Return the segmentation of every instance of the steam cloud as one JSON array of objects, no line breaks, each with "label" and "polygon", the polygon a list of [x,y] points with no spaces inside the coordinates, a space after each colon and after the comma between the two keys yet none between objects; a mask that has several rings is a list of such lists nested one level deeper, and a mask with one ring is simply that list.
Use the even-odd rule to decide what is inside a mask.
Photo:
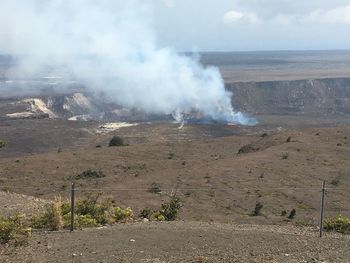
[{"label": "steam cloud", "polygon": [[83,84],[96,93],[108,94],[108,98],[123,106],[140,109],[149,113],[170,114],[179,120],[185,115],[196,111],[215,120],[245,124],[255,124],[254,120],[239,112],[235,112],[231,105],[231,94],[225,90],[222,78],[217,68],[211,67],[204,68],[197,60],[184,55],[179,55],[173,48],[158,48],[152,20],[152,1],[132,0],[124,1],[118,0],[2,0],[0,14],[0,50],[17,55],[20,59],[20,72],[35,75],[47,68],[55,68],[60,76],[72,77]]}]

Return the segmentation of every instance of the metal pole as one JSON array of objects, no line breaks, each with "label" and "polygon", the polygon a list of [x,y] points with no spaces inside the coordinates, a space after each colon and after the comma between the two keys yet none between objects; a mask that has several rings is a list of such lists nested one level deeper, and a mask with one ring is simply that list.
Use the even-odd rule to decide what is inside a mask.
[{"label": "metal pole", "polygon": [[74,213],[75,207],[74,209],[75,201],[75,186],[74,181],[71,186],[71,214],[70,231],[73,232],[74,230]]},{"label": "metal pole", "polygon": [[320,230],[319,237],[321,238],[323,234],[323,227],[324,215],[324,211],[325,195],[325,182],[324,180],[322,184],[321,199],[321,204],[320,221]]}]

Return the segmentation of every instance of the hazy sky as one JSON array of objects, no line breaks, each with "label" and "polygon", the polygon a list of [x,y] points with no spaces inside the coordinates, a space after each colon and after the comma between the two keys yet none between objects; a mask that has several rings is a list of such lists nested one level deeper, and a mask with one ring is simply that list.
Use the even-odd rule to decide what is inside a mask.
[{"label": "hazy sky", "polygon": [[350,0],[156,0],[154,15],[157,36],[159,45],[172,45],[181,50],[247,50],[271,50],[330,49],[350,49]]}]

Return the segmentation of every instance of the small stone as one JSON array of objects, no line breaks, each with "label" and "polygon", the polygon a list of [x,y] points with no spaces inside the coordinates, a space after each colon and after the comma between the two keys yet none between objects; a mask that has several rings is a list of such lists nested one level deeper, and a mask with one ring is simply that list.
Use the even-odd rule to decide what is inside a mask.
[{"label": "small stone", "polygon": [[137,240],[131,239],[130,238],[130,242],[135,242]]}]

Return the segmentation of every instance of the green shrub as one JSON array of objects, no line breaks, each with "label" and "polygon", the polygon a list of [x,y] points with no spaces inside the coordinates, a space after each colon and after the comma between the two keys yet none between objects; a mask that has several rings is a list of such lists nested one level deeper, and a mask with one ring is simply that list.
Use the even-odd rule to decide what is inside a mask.
[{"label": "green shrub", "polygon": [[294,219],[294,218],[296,215],[296,210],[294,209],[292,209],[288,217],[288,219]]},{"label": "green shrub", "polygon": [[154,182],[154,184],[153,182],[148,190],[150,193],[159,194],[162,192],[159,184],[158,184]]},{"label": "green shrub", "polygon": [[172,197],[169,203],[165,203],[161,205],[161,213],[164,217],[166,221],[173,221],[177,218],[178,214],[179,211],[182,206],[182,202],[180,198],[178,197]]},{"label": "green shrub", "polygon": [[105,177],[104,173],[100,170],[101,171],[97,171],[89,169],[76,176],[75,177],[76,180],[85,179],[97,179]]},{"label": "green shrub", "polygon": [[151,217],[153,213],[152,209],[151,209],[147,207],[145,208],[140,212],[139,216],[140,218],[144,218],[151,219]]},{"label": "green shrub", "polygon": [[47,204],[45,207],[45,212],[41,215],[32,217],[31,220],[31,227],[36,229],[40,229],[55,230],[54,223],[54,219],[53,204]]},{"label": "green shrub", "polygon": [[31,236],[32,231],[31,228],[27,227],[25,224],[25,220],[26,218],[24,214],[19,214],[17,215],[12,217],[4,218],[0,218],[0,243],[4,244],[7,243],[12,242],[16,245],[22,245],[26,244]]},{"label": "green shrub", "polygon": [[164,215],[163,215],[161,211],[158,211],[154,213],[153,216],[154,220],[159,221],[165,221],[166,219]]},{"label": "green shrub", "polygon": [[337,217],[333,218],[329,218],[325,220],[324,225],[324,229],[327,231],[334,231],[346,234],[350,234],[350,218],[339,215]]},{"label": "green shrub", "polygon": [[288,143],[292,142],[296,142],[298,141],[294,138],[290,136],[289,136],[286,141]]},{"label": "green shrub", "polygon": [[113,213],[113,206],[112,201],[111,199],[107,199],[102,202],[98,202],[98,200],[100,196],[100,194],[96,194],[98,195],[91,195],[87,196],[87,198],[79,200],[78,201],[76,205],[75,213],[79,215],[89,215],[93,218],[97,220],[98,224],[103,225],[110,223],[112,223],[113,219],[111,218]]},{"label": "green shrub", "polygon": [[6,146],[6,142],[2,140],[0,140],[0,148],[4,148]]},{"label": "green shrub", "polygon": [[131,208],[129,207],[125,209],[124,209],[120,207],[116,207],[114,210],[113,217],[115,218],[115,222],[125,222],[129,220],[133,219],[133,212]]},{"label": "green shrub", "polygon": [[248,144],[243,146],[238,150],[238,154],[245,154],[259,151],[260,149],[260,148],[255,146],[251,144]]},{"label": "green shrub", "polygon": [[257,203],[256,204],[256,205],[252,214],[252,216],[259,216],[261,215],[261,211],[263,207],[263,205],[259,202]]},{"label": "green shrub", "polygon": [[[95,227],[108,224],[112,224],[118,222],[125,222],[133,219],[133,212],[130,207],[125,209],[118,207],[114,207],[111,199],[107,199],[101,202],[98,201],[100,195],[90,195],[83,199],[77,200],[74,213],[74,227],[78,228]],[[57,202],[47,205],[44,214],[32,218],[31,223],[31,227],[38,229],[45,229],[54,231],[63,228],[69,228],[71,221],[71,207],[69,202],[60,202],[60,210],[58,207]]]},{"label": "green shrub", "polygon": [[54,202],[45,206],[45,212],[41,215],[32,217],[31,220],[31,227],[35,229],[46,229],[52,231],[53,231],[59,230],[68,226],[65,224],[64,217],[65,215],[70,213],[70,204],[66,202],[62,203],[58,203]]},{"label": "green shrub", "polygon": [[173,196],[175,197],[171,197],[170,201],[168,203],[164,203],[161,205],[161,209],[155,211],[149,208],[144,208],[140,213],[139,217],[142,218],[146,218],[150,220],[161,221],[175,221],[178,216],[178,214],[182,206],[182,201],[179,197]]},{"label": "green shrub", "polygon": [[336,178],[332,180],[331,183],[333,186],[338,186],[340,182],[338,178]]},{"label": "green shrub", "polygon": [[281,158],[283,160],[287,160],[289,156],[289,154],[288,153],[284,153]]},{"label": "green shrub", "polygon": [[117,136],[112,136],[114,137],[110,140],[109,145],[109,147],[120,146],[126,146],[126,144],[125,144],[123,139],[121,137]]},{"label": "green shrub", "polygon": [[[74,214],[74,228],[76,229],[80,229],[92,227],[97,227],[102,225],[98,223],[97,220],[90,215],[82,215]],[[69,213],[63,216],[64,225],[68,228],[70,227],[71,219],[71,214]]]}]

